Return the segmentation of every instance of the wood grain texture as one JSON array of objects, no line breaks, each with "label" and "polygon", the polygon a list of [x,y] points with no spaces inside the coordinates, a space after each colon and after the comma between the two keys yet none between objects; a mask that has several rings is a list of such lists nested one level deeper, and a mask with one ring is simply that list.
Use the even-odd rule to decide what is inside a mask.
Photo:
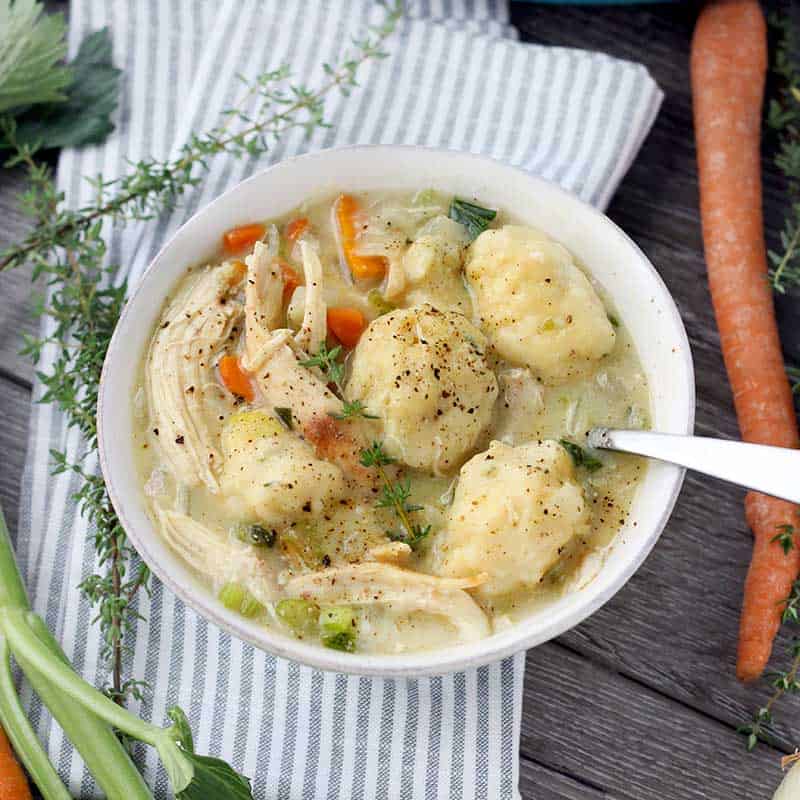
[{"label": "wood grain texture", "polygon": [[0,454],[2,454],[2,469],[0,469],[0,501],[10,532],[15,535],[17,527],[20,485],[25,458],[30,407],[30,395],[28,390],[9,381],[0,379],[0,411],[2,411],[2,424],[0,424]]},{"label": "wood grain texture", "polygon": [[522,724],[521,753],[525,757],[580,782],[591,789],[626,800],[642,800],[653,797],[663,800],[698,800],[730,798],[769,798],[780,780],[779,752],[765,746],[745,758],[741,752],[741,737],[726,725],[676,704],[674,700],[558,644],[552,643],[529,652],[526,667],[526,711]]},{"label": "wood grain texture", "polygon": [[[629,800],[742,797],[768,798],[779,781],[777,754],[800,743],[800,698],[783,701],[778,713],[776,749],[764,748],[748,756],[735,730],[768,695],[767,684],[744,688],[733,676],[741,590],[752,541],[743,519],[743,491],[707,479],[690,476],[668,527],[651,556],[621,592],[591,618],[556,641],[531,651],[528,657],[521,745],[520,788],[524,800]],[[691,339],[697,378],[697,432],[705,435],[735,437],[738,433],[709,298],[700,235],[688,75],[689,44],[695,13],[690,3],[618,8],[582,8],[512,3],[513,20],[525,40],[599,50],[645,64],[665,92],[665,102],[651,134],[609,208],[609,215],[635,239],[655,264],[676,299]],[[29,294],[29,278],[22,272],[0,276],[0,405],[4,418],[0,439],[7,460],[0,477],[0,496],[12,525],[15,521],[29,407],[26,387],[32,371],[17,355],[19,332],[32,326],[24,305]],[[764,205],[768,238],[774,240],[784,215],[783,184],[770,159],[774,141],[765,141]],[[0,172],[0,243],[20,236],[27,222],[15,209],[14,195],[22,188],[19,176]],[[800,365],[800,301],[787,297],[777,304],[786,359]],[[780,665],[788,643],[785,635],[776,647],[775,666]]]},{"label": "wood grain texture", "polygon": [[535,800],[616,800],[617,796],[580,782],[571,777],[544,766],[523,756],[520,764],[519,785],[521,794],[523,798]]},{"label": "wood grain texture", "polygon": [[[23,333],[32,333],[37,325],[30,312],[32,291],[29,268],[0,272],[0,376],[29,387],[33,376],[33,367],[28,360],[19,355]],[[25,182],[21,170],[0,172],[0,250],[20,239],[31,227],[33,221],[20,210],[19,197],[25,189]]]}]

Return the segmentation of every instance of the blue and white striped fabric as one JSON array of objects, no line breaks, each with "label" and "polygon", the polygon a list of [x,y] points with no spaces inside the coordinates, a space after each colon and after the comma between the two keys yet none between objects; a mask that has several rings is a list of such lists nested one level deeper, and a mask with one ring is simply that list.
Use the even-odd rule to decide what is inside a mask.
[{"label": "blue and white striped fabric", "polygon": [[[131,638],[125,672],[147,680],[154,688],[135,710],[161,724],[168,706],[180,703],[189,715],[199,751],[221,756],[253,779],[257,798],[516,798],[524,655],[474,671],[424,680],[375,680],[320,673],[267,655],[220,632],[156,584],[152,596],[139,596],[141,618]],[[263,159],[217,159],[205,180],[177,211],[156,221],[109,230],[110,258],[134,284],[165,238],[199,207],[264,165],[305,150],[362,142],[418,143],[482,152],[554,180],[601,208],[605,206],[647,135],[663,95],[643,67],[595,53],[517,44],[504,0],[419,0],[390,44],[391,58],[367,65],[360,75],[361,87],[348,98],[330,97],[326,117],[335,124],[307,139],[293,130]],[[72,206],[90,201],[92,190],[84,176],[119,176],[131,161],[174,154],[191,133],[217,124],[220,110],[237,101],[238,74],[251,77],[288,61],[297,80],[312,86],[322,79],[322,62],[335,62],[365,19],[376,21],[382,13],[368,0],[174,0],[73,0],[70,15],[70,52],[89,31],[110,26],[116,62],[124,69],[125,85],[115,133],[102,146],[61,154],[58,185]],[[72,460],[81,459],[82,443],[51,405],[33,405],[18,554],[35,604],[79,671],[98,686],[109,682],[92,610],[75,587],[96,569],[91,537],[73,502],[74,476],[49,476],[49,448],[65,449]],[[97,789],[62,734],[30,694],[24,698],[52,757],[77,798],[94,797]],[[166,796],[166,781],[153,752],[136,752],[158,797]]]}]

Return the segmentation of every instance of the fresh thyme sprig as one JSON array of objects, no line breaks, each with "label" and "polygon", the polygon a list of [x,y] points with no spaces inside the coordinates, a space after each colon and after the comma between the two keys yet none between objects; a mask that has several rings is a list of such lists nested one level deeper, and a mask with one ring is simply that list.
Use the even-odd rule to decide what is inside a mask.
[{"label": "fresh thyme sprig", "polygon": [[[132,172],[115,180],[94,179],[95,201],[76,210],[63,207],[64,195],[55,189],[48,166],[35,162],[36,148],[16,141],[13,119],[0,119],[0,126],[12,153],[5,166],[23,165],[28,171],[30,187],[22,199],[23,206],[37,222],[26,237],[0,254],[0,270],[33,263],[33,279],[44,278],[49,289],[36,310],[55,321],[47,336],[25,338],[24,352],[37,362],[46,348],[56,348],[55,364],[37,376],[45,388],[41,401],[58,404],[70,425],[78,428],[84,439],[82,458],[72,463],[64,452],[53,452],[56,472],[72,471],[80,477],[81,487],[75,497],[92,525],[99,571],[82,582],[82,591],[96,609],[112,677],[107,694],[121,704],[129,696],[140,697],[145,684],[123,676],[124,638],[138,619],[134,601],[140,589],[147,586],[149,574],[145,566],[129,567],[137,559],[114,512],[101,478],[85,470],[96,450],[97,436],[95,413],[102,363],[126,295],[125,281],[117,281],[117,267],[104,265],[106,247],[101,233],[104,221],[146,220],[171,207],[191,188],[199,184],[216,154],[260,156],[287,131],[301,127],[307,134],[328,124],[324,118],[324,98],[336,88],[346,95],[357,85],[356,74],[365,62],[386,57],[382,46],[394,30],[403,10],[399,1],[386,8],[383,24],[369,28],[365,37],[354,40],[353,49],[338,66],[324,65],[326,80],[317,88],[287,85],[288,71],[285,67],[263,74],[248,86],[248,97],[256,96],[256,110],[245,113],[243,103],[223,114],[223,123],[208,132],[192,136],[176,159],[168,161],[144,160],[132,165]],[[354,405],[351,414],[364,412]]]},{"label": "fresh thyme sprig", "polygon": [[382,444],[376,441],[372,445],[361,452],[360,462],[363,466],[377,469],[383,484],[381,496],[377,502],[377,507],[390,508],[401,522],[403,530],[386,532],[390,539],[394,541],[401,541],[409,545],[413,549],[417,549],[422,541],[428,536],[431,530],[431,525],[423,526],[412,522],[409,515],[422,510],[422,506],[408,502],[411,494],[410,480],[403,483],[392,481],[384,468],[395,461],[385,451]]},{"label": "fresh thyme sprig", "polygon": [[[50,289],[39,310],[54,322],[48,337],[25,337],[23,351],[37,364],[46,346],[55,347],[56,354],[50,370],[36,372],[44,390],[38,402],[57,404],[65,414],[68,426],[79,429],[84,442],[83,458],[97,450],[96,410],[100,375],[107,347],[124,302],[126,285],[113,286],[112,280],[117,268],[103,265],[106,249],[97,223],[80,238],[66,237],[60,249],[47,257],[35,254],[33,280],[45,275]],[[149,571],[143,563],[135,566],[132,577],[127,577],[129,566],[138,560],[114,512],[102,478],[85,470],[82,462],[70,462],[65,451],[52,450],[53,473],[74,472],[81,479],[81,486],[73,498],[92,526],[98,566],[105,574],[93,573],[81,583],[80,588],[97,612],[96,620],[100,622],[103,642],[102,656],[110,662],[111,680],[107,693],[122,703],[126,696],[140,696],[142,683],[123,677],[123,640],[138,619],[134,601],[139,589],[147,586]],[[62,198],[52,184],[49,168],[35,161],[33,149],[16,141],[14,124],[6,124],[4,134],[16,152],[12,161],[26,166],[31,186],[24,199],[26,209],[38,222],[55,213]]]},{"label": "fresh thyme sprig", "polygon": [[370,419],[378,419],[375,415],[368,413],[367,408],[361,400],[346,400],[343,384],[344,376],[344,365],[338,360],[343,348],[338,345],[330,349],[322,342],[316,354],[307,359],[300,361],[300,365],[309,368],[318,368],[325,378],[327,382],[335,387],[338,396],[342,403],[342,411],[338,413],[330,413],[330,416],[340,420],[358,417]]},{"label": "fresh thyme sprig", "polygon": [[771,20],[780,32],[780,39],[776,49],[773,70],[782,78],[783,84],[768,106],[767,123],[778,135],[778,151],[775,157],[775,163],[785,178],[789,202],[789,206],[784,226],[780,234],[781,250],[768,252],[771,264],[770,277],[773,288],[780,293],[784,293],[789,289],[800,285],[800,62],[797,57],[800,52],[800,37],[789,17],[776,17]]},{"label": "fresh thyme sprig", "polygon": [[746,746],[748,751],[752,751],[757,745],[759,741],[769,743],[772,738],[767,727],[773,722],[773,707],[784,695],[800,693],[800,641],[795,640],[791,647],[792,661],[788,670],[781,672],[770,673],[769,677],[773,692],[766,704],[758,709],[749,723],[738,727],[736,731],[746,736]]},{"label": "fresh thyme sprig", "polygon": [[259,99],[256,110],[248,113],[240,107],[228,109],[223,114],[225,122],[205,133],[193,135],[175,159],[166,161],[153,159],[137,161],[131,174],[107,181],[101,177],[91,180],[97,191],[96,201],[76,210],[59,207],[52,219],[44,220],[20,242],[0,254],[0,270],[24,264],[33,255],[50,254],[71,237],[82,237],[99,220],[147,220],[171,206],[189,189],[197,185],[213,157],[223,153],[236,156],[257,156],[266,153],[274,142],[291,129],[301,128],[308,134],[329,124],[324,120],[324,98],[337,88],[346,94],[357,85],[356,74],[365,62],[386,57],[383,45],[393,32],[402,14],[403,4],[398,0],[389,6],[382,24],[369,27],[367,35],[353,40],[354,50],[337,66],[323,64],[327,79],[319,88],[284,85],[290,74],[286,66],[264,73],[247,85],[249,95],[254,94]]},{"label": "fresh thyme sprig", "polygon": [[[745,736],[747,749],[751,751],[756,747],[759,741],[770,742],[771,738],[768,727],[773,722],[773,707],[784,695],[800,693],[800,640],[794,639],[790,649],[791,662],[788,670],[773,672],[768,675],[773,692],[765,704],[757,710],[749,723],[738,727],[737,731]],[[794,581],[789,597],[783,602],[782,623],[800,624],[800,578]],[[796,546],[792,540],[788,547],[781,542],[785,552]],[[788,525],[781,528],[793,528]]]},{"label": "fresh thyme sprig", "polygon": [[310,369],[317,368],[322,372],[328,382],[334,384],[337,390],[341,391],[342,382],[344,377],[344,366],[338,359],[342,351],[342,347],[338,346],[328,349],[326,343],[322,342],[319,347],[318,351],[307,359],[300,361],[300,365]]},{"label": "fresh thyme sprig", "polygon": [[771,542],[778,542],[781,546],[785,554],[789,553],[795,545],[794,542],[795,529],[793,525],[787,523],[778,526],[778,533],[772,538]]}]

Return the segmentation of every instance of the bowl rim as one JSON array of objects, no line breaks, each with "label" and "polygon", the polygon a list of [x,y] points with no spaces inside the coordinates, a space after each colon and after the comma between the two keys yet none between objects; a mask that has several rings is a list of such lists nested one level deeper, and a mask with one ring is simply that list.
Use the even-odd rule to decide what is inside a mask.
[{"label": "bowl rim", "polygon": [[604,213],[557,184],[489,156],[445,148],[410,145],[357,144],[316,150],[285,158],[237,183],[196,211],[178,227],[151,260],[128,297],[110,341],[101,373],[97,405],[97,428],[99,463],[111,502],[126,534],[142,559],[161,582],[186,605],[205,619],[227,632],[267,653],[318,669],[338,673],[390,678],[412,678],[445,674],[495,662],[548,641],[582,622],[619,592],[648,556],[660,537],[673,511],[685,478],[685,469],[675,467],[670,490],[658,519],[613,584],[593,595],[567,619],[548,623],[526,633],[524,620],[516,623],[508,630],[477,641],[435,650],[383,655],[341,653],[291,638],[264,625],[258,626],[258,633],[239,616],[221,607],[207,588],[197,592],[191,585],[184,585],[159,564],[148,547],[146,539],[129,520],[124,499],[110,479],[113,448],[107,447],[113,435],[107,428],[107,420],[113,417],[113,410],[105,411],[109,373],[127,327],[138,323],[133,319],[138,299],[183,230],[200,216],[213,216],[214,210],[247,185],[265,180],[270,173],[299,161],[324,158],[343,151],[387,151],[387,156],[396,151],[423,151],[444,158],[470,159],[486,163],[492,168],[512,171],[534,186],[538,185],[580,206],[632,249],[642,268],[646,269],[665,302],[672,330],[680,341],[684,369],[687,379],[683,388],[686,413],[681,433],[691,434],[694,428],[696,393],[694,367],[690,343],[675,301],[657,270],[635,241]]}]

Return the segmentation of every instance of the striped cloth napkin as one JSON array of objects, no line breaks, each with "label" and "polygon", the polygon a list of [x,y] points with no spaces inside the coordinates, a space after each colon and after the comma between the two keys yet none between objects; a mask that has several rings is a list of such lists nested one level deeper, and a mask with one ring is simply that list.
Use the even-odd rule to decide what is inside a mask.
[{"label": "striped cloth napkin", "polygon": [[[253,779],[256,798],[516,798],[524,654],[468,672],[421,680],[379,680],[322,673],[272,657],[221,632],[156,584],[151,595],[139,594],[140,620],[132,634],[125,672],[149,681],[153,689],[133,710],[161,724],[167,707],[178,703],[188,712],[199,751],[223,757]],[[556,182],[603,209],[636,154],[657,113],[663,95],[643,67],[595,53],[517,43],[504,0],[418,0],[390,44],[391,58],[367,65],[360,75],[361,86],[349,98],[331,97],[326,111],[333,128],[319,130],[308,140],[294,130],[262,160],[220,158],[178,210],[155,221],[109,229],[109,257],[135,283],[164,240],[195,211],[230,186],[272,162],[303,151],[352,143],[414,143],[485,153]],[[365,20],[378,21],[382,12],[368,0],[175,0],[73,0],[70,12],[70,53],[89,31],[110,26],[116,61],[124,70],[125,84],[115,132],[102,146],[61,153],[57,183],[71,206],[91,201],[92,189],[83,176],[117,176],[140,158],[173,155],[192,133],[209,129],[242,91],[237,74],[250,78],[288,62],[298,81],[312,85],[322,80],[322,62],[334,63]],[[71,461],[82,459],[82,443],[51,405],[33,405],[17,550],[34,602],[79,672],[99,686],[109,681],[93,611],[75,587],[96,568],[90,534],[71,497],[77,486],[73,475],[49,476],[49,449],[65,449]],[[23,698],[52,758],[77,798],[96,797],[96,788],[63,734],[29,693]],[[135,752],[158,797],[166,796],[166,780],[152,750]],[[85,459],[85,469],[98,468],[93,456]],[[45,350],[45,367],[55,355]]]}]

